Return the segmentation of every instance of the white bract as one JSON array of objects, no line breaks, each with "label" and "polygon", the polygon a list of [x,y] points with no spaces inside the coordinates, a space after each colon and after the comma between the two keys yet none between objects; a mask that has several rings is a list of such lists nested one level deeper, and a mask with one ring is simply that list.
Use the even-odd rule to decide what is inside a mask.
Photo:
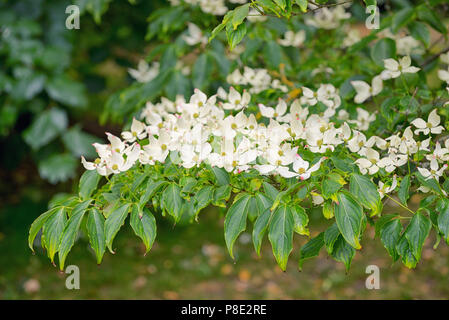
[{"label": "white bract", "polygon": [[356,81],[351,81],[351,85],[353,86],[356,91],[356,95],[354,99],[354,103],[360,104],[362,103],[371,97],[378,95],[382,90],[383,88],[383,82],[381,76],[377,76],[372,79],[372,81],[371,85],[363,81],[358,80]]},{"label": "white bract", "polygon": [[139,82],[145,83],[150,81],[154,79],[159,73],[159,63],[154,61],[150,68],[148,63],[144,60],[140,60],[137,69],[135,69],[129,68],[128,71],[131,76]]},{"label": "white bract", "polygon": [[402,74],[407,73],[414,73],[418,72],[421,68],[411,66],[411,60],[410,56],[405,56],[398,61],[391,58],[384,60],[384,64],[385,70],[381,74],[381,79],[385,80],[397,78]]},{"label": "white bract", "polygon": [[423,134],[427,135],[431,133],[434,134],[440,134],[444,129],[443,127],[439,125],[440,123],[440,117],[437,113],[437,112],[436,108],[429,114],[427,122],[424,120],[420,118],[418,118],[412,121],[412,123],[417,129],[415,130],[415,134],[418,134],[422,132]]},{"label": "white bract", "polygon": [[294,31],[288,30],[284,35],[284,39],[278,39],[278,43],[283,46],[290,46],[297,47],[301,46],[304,42],[306,38],[305,31],[301,30],[295,33]]}]

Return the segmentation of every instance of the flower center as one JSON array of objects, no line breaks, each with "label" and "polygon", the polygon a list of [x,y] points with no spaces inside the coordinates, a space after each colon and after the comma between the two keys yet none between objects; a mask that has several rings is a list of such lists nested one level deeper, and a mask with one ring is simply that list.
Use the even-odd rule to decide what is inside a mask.
[{"label": "flower center", "polygon": [[166,144],[163,144],[162,143],[161,148],[164,152],[167,148],[167,145]]},{"label": "flower center", "polygon": [[118,169],[118,165],[116,164],[115,163],[112,167],[113,170],[117,170]]}]

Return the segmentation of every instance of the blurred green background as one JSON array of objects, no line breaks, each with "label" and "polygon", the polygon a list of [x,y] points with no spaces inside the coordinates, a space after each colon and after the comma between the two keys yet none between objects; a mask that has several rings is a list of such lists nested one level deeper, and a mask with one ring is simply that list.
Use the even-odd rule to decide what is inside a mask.
[{"label": "blurred green background", "polygon": [[[415,270],[408,270],[399,263],[391,265],[391,260],[379,241],[367,241],[363,250],[357,254],[348,275],[343,265],[325,257],[324,253],[317,259],[306,261],[301,272],[297,269],[298,249],[307,239],[296,238],[293,256],[285,274],[277,266],[266,241],[260,259],[255,255],[249,234],[243,234],[238,241],[236,262],[227,255],[223,234],[223,218],[214,210],[203,212],[197,225],[172,227],[167,221],[158,218],[158,236],[152,251],[145,257],[143,246],[128,227],[115,240],[116,255],[106,254],[102,266],[97,266],[86,239],[80,239],[68,257],[68,265],[74,264],[80,267],[81,290],[68,290],[65,286],[66,275],[52,266],[39,247],[33,256],[27,245],[28,230],[32,221],[47,208],[47,202],[56,194],[73,192],[80,174],[79,155],[93,153],[91,142],[102,140],[105,130],[117,134],[128,118],[115,117],[112,123],[104,109],[110,96],[130,86],[133,82],[126,69],[135,66],[153,44],[144,41],[148,26],[147,17],[156,9],[168,3],[164,0],[138,1],[81,0],[76,2],[82,9],[81,30],[67,30],[64,25],[68,1],[33,0],[11,1],[0,0],[0,290],[0,299],[273,299],[403,299],[440,299],[449,297],[449,248],[441,245],[436,252],[432,248],[434,239],[429,239],[424,249],[422,261]],[[366,267],[373,264],[380,267],[381,290],[365,289]],[[325,229],[320,224],[321,212],[311,214],[312,230]]]}]

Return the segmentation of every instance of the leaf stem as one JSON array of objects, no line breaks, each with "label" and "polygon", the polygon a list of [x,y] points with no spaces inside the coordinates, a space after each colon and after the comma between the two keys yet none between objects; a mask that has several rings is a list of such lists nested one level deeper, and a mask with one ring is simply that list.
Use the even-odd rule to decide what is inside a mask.
[{"label": "leaf stem", "polygon": [[384,195],[393,201],[397,204],[401,206],[403,208],[414,214],[416,213],[410,209],[406,206],[405,206],[401,203],[392,197],[387,194]]}]

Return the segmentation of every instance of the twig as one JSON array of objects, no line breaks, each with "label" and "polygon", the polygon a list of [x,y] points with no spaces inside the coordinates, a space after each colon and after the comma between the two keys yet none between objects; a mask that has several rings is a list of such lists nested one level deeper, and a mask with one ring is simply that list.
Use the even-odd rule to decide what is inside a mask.
[{"label": "twig", "polygon": [[421,66],[423,68],[435,60],[442,54],[449,52],[449,47],[446,47],[446,48],[439,52],[440,53],[435,54],[429,58],[425,61],[424,62]]}]

